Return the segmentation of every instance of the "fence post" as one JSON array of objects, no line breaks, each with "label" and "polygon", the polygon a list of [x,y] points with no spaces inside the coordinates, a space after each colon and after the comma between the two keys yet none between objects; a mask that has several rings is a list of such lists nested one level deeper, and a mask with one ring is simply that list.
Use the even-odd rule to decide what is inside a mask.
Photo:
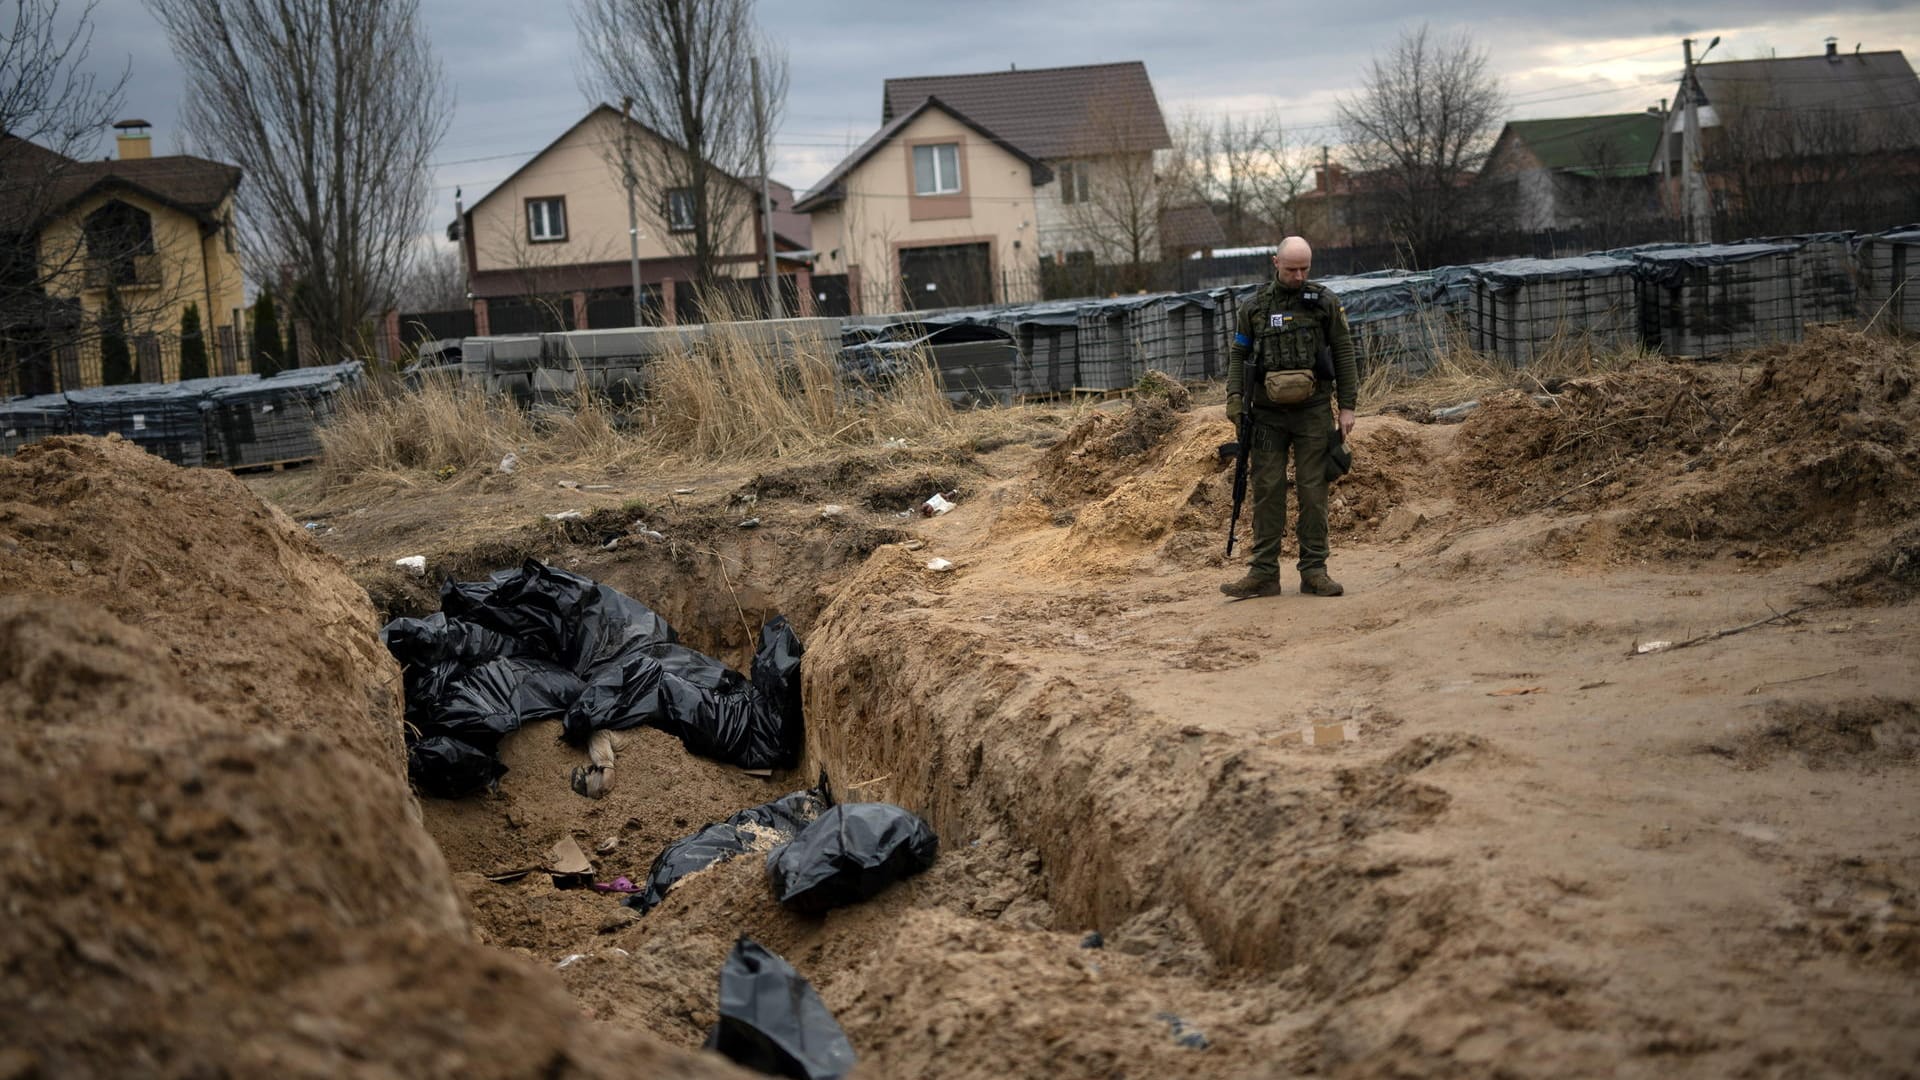
[{"label": "fence post", "polygon": [[861,268],[857,264],[848,266],[846,275],[849,309],[851,315],[863,315]]},{"label": "fence post", "polygon": [[475,322],[475,336],[484,337],[490,336],[490,322],[487,298],[475,298],[472,303]]},{"label": "fence post", "polygon": [[574,329],[588,329],[588,314],[587,295],[585,291],[576,290],[571,295],[571,301]]},{"label": "fence post", "polygon": [[661,280],[661,295],[662,325],[671,326],[677,325],[677,312],[676,289],[674,278],[666,277]]},{"label": "fence post", "polygon": [[801,269],[795,272],[797,311],[799,317],[807,318],[814,317],[816,309],[812,285],[812,275],[809,270]]},{"label": "fence post", "polygon": [[385,346],[386,352],[385,361],[389,366],[397,365],[404,349],[401,333],[401,319],[397,308],[391,308],[385,314]]}]

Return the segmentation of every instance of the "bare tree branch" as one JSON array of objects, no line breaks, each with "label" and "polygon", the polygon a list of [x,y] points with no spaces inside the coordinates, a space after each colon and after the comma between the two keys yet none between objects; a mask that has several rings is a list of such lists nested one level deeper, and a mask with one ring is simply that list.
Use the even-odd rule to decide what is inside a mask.
[{"label": "bare tree branch", "polygon": [[703,289],[721,280],[727,256],[751,250],[756,192],[739,181],[757,172],[757,130],[749,66],[757,58],[767,114],[763,128],[770,134],[776,127],[789,83],[785,53],[754,24],[751,0],[574,0],[573,14],[585,60],[582,81],[589,93],[616,105],[630,98],[633,119],[652,136],[625,140],[609,148],[609,163],[619,176],[630,171],[640,195],[640,210],[670,244],[692,258],[697,282]]},{"label": "bare tree branch", "polygon": [[367,322],[390,303],[428,210],[430,158],[449,122],[450,96],[419,19],[415,0],[146,0],[187,73],[189,96],[185,114],[188,130],[204,153],[242,167],[240,242],[256,276],[280,281],[289,306],[324,349],[350,349],[360,344]]}]

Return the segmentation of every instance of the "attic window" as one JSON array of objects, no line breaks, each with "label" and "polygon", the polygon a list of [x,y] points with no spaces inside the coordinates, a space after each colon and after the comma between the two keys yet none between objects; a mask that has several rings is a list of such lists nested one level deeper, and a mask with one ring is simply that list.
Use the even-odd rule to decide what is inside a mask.
[{"label": "attic window", "polygon": [[531,242],[555,242],[567,240],[565,202],[563,196],[532,199],[526,201],[528,217],[528,237]]},{"label": "attic window", "polygon": [[915,194],[919,196],[954,194],[960,191],[957,143],[913,146]]}]

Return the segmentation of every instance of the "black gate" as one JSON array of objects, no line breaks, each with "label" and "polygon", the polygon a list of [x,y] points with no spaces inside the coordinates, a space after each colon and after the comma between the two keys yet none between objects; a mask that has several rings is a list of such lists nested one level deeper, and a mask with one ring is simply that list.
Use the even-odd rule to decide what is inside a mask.
[{"label": "black gate", "polygon": [[983,305],[993,303],[990,245],[982,243],[909,248],[901,249],[899,256],[905,303],[910,308],[944,308]]}]

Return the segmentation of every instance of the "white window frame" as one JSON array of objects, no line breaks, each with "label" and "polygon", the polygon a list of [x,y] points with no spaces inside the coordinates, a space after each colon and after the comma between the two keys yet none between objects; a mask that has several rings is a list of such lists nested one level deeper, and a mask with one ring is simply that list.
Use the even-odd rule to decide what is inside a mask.
[{"label": "white window frame", "polygon": [[561,242],[567,240],[567,227],[564,195],[526,199],[528,242],[538,243]]},{"label": "white window frame", "polygon": [[1071,205],[1088,202],[1090,198],[1087,164],[1083,162],[1067,162],[1061,164],[1058,171],[1058,176],[1060,183],[1060,200],[1063,205]]},{"label": "white window frame", "polygon": [[[690,188],[674,188],[666,191],[664,213],[669,232],[692,232],[695,227],[694,215],[695,209]],[[684,216],[677,212],[684,209]]]},{"label": "white window frame", "polygon": [[[959,158],[959,144],[954,142],[917,145],[912,148],[915,195],[921,197],[949,195],[961,193]],[[931,190],[921,190],[921,153],[926,152],[933,183]],[[943,169],[942,150],[950,154],[950,175],[945,175],[949,170]]]}]

